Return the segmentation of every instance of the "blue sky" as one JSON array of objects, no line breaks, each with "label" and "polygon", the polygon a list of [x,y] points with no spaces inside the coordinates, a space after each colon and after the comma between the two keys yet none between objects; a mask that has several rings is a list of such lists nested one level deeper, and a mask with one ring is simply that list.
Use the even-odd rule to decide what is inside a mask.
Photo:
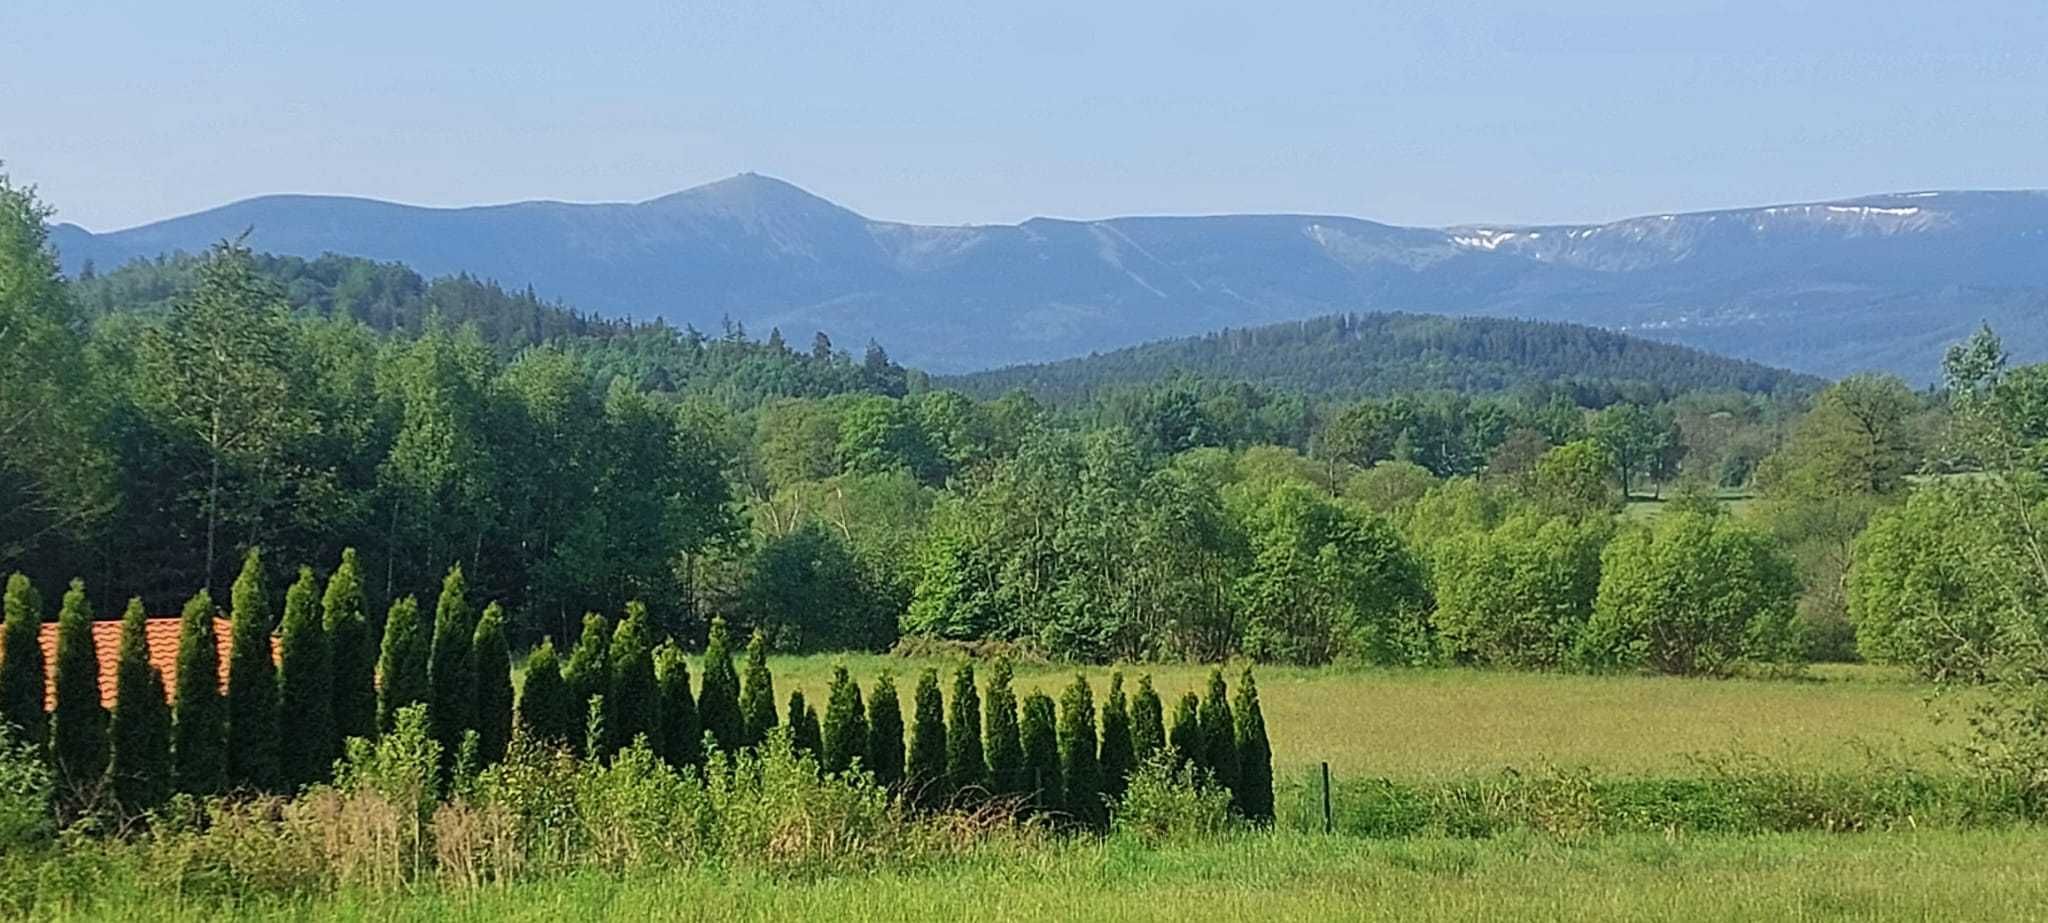
[{"label": "blue sky", "polygon": [[782,177],[874,217],[923,222],[1004,223],[1034,216],[1306,210],[1414,224],[1563,221],[1921,188],[2048,187],[2048,5],[2032,2],[1744,2],[1577,0],[1516,4],[1436,0],[1246,4],[818,0],[814,2],[286,2],[0,1],[0,160],[72,221],[103,231],[269,192],[345,193],[442,206],[528,199],[639,200],[748,169]]}]

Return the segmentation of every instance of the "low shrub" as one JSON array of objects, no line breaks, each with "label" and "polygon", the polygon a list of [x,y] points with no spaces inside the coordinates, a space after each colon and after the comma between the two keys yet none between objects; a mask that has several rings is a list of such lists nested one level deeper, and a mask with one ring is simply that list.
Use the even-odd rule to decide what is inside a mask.
[{"label": "low shrub", "polygon": [[1111,826],[1115,832],[1132,835],[1150,844],[1196,839],[1221,833],[1232,824],[1230,791],[1215,783],[1208,773],[1162,750],[1147,758],[1130,777],[1124,795],[1111,806]]}]

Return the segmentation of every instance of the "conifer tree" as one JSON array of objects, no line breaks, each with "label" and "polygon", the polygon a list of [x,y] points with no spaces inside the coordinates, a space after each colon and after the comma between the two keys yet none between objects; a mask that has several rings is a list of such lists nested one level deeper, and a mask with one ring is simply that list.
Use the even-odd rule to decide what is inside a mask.
[{"label": "conifer tree", "polygon": [[160,806],[168,796],[174,770],[171,758],[171,720],[162,674],[152,663],[146,628],[147,615],[140,598],[133,598],[125,611],[116,669],[116,700],[110,727],[111,760],[110,779],[116,800],[123,814],[132,818]]},{"label": "conifer tree", "polygon": [[948,747],[947,754],[948,792],[972,792],[985,797],[989,788],[989,771],[984,755],[981,704],[972,663],[957,667],[953,677],[953,697],[950,705],[947,736]]},{"label": "conifer tree", "polygon": [[1240,771],[1240,766],[1235,743],[1235,722],[1229,705],[1227,687],[1221,668],[1213,668],[1208,682],[1207,693],[1199,705],[1199,718],[1205,757],[1202,762],[1210,771],[1218,784],[1233,792],[1234,803]]},{"label": "conifer tree", "polygon": [[1139,677],[1137,691],[1131,700],[1131,736],[1133,767],[1142,765],[1167,745],[1166,731],[1161,700],[1154,688],[1149,673]]},{"label": "conifer tree", "polygon": [[551,640],[544,641],[528,655],[523,671],[522,684],[517,704],[518,719],[526,734],[536,740],[563,747],[571,746],[571,737],[581,734],[581,709],[562,677],[559,662]]},{"label": "conifer tree", "polygon": [[892,675],[885,670],[876,680],[868,700],[868,749],[865,764],[880,785],[893,788],[902,782],[905,769],[905,731],[902,712]]},{"label": "conifer tree", "polygon": [[274,791],[280,782],[280,731],[276,669],[271,642],[271,615],[259,549],[252,548],[245,556],[243,567],[231,590],[230,658],[227,697],[227,753],[230,784],[258,791]]},{"label": "conifer tree", "polygon": [[428,669],[430,692],[428,719],[435,738],[441,745],[445,770],[452,767],[465,731],[473,729],[477,722],[476,686],[471,651],[476,625],[461,564],[456,564],[448,570],[436,605]]},{"label": "conifer tree", "polygon": [[479,619],[471,646],[471,672],[474,679],[477,710],[477,738],[479,766],[487,766],[502,761],[508,749],[511,737],[514,706],[509,645],[504,635],[502,606],[495,602],[488,604]]},{"label": "conifer tree", "polygon": [[1026,791],[1018,717],[1018,707],[1013,688],[1013,668],[1008,658],[1001,658],[991,668],[984,708],[985,755],[990,768],[992,794],[1005,797],[1019,795]]},{"label": "conifer tree", "polygon": [[686,658],[681,648],[671,639],[666,639],[656,649],[654,655],[654,669],[661,702],[663,754],[670,764],[678,768],[702,765],[702,728],[699,722],[696,703],[691,688],[691,680]]},{"label": "conifer tree", "polygon": [[1096,709],[1091,688],[1084,675],[1077,674],[1062,696],[1058,734],[1065,811],[1083,825],[1098,826],[1104,818]]},{"label": "conifer tree", "polygon": [[1025,781],[1025,793],[1034,809],[1043,812],[1057,809],[1062,804],[1063,792],[1054,703],[1052,699],[1041,691],[1033,690],[1023,701],[1020,722],[1020,740],[1022,759],[1022,775]]},{"label": "conifer tree", "polygon": [[430,651],[429,640],[421,623],[418,601],[408,595],[392,603],[386,618],[378,666],[379,726],[386,731],[393,729],[400,711],[408,706],[427,703],[431,690],[427,676]]},{"label": "conifer tree", "polygon": [[50,745],[62,802],[68,812],[83,811],[102,783],[108,767],[107,715],[101,697],[98,657],[92,630],[92,616],[83,581],[73,580],[61,603],[54,665],[54,706],[50,722]]},{"label": "conifer tree", "polygon": [[587,702],[590,696],[604,693],[610,684],[609,642],[614,630],[608,619],[595,611],[585,615],[582,621],[579,635],[562,666],[562,672],[565,683],[576,700],[579,712],[587,708]]},{"label": "conifer tree", "polygon": [[45,662],[39,636],[43,619],[42,598],[29,579],[21,573],[14,573],[8,578],[4,600],[5,627],[0,627],[0,721],[12,726],[18,738],[40,748],[46,741],[47,730]]},{"label": "conifer tree", "polygon": [[322,626],[328,640],[333,696],[331,711],[337,746],[351,738],[375,738],[378,727],[378,696],[376,678],[378,642],[367,614],[355,549],[344,549],[339,566],[329,577],[322,599]]},{"label": "conifer tree", "polygon": [[819,757],[818,748],[822,746],[822,730],[818,741],[812,741],[806,738],[805,713],[811,710],[801,689],[792,690],[788,701],[786,721],[790,734],[792,751],[799,754],[808,753],[815,758]]},{"label": "conifer tree", "polygon": [[218,794],[226,789],[226,714],[221,692],[221,669],[214,623],[214,608],[209,593],[203,590],[186,602],[182,614],[173,710],[173,779],[176,792],[203,796]]},{"label": "conifer tree", "polygon": [[1121,799],[1125,791],[1129,775],[1135,767],[1129,711],[1123,684],[1123,674],[1119,671],[1112,673],[1108,695],[1101,711],[1101,740],[1099,760],[1104,795],[1111,799]]},{"label": "conifer tree", "polygon": [[777,718],[772,675],[767,662],[768,644],[764,633],[756,629],[746,649],[746,668],[742,678],[740,702],[744,740],[747,746],[757,746],[766,739],[767,733],[777,725]]},{"label": "conifer tree", "polygon": [[660,694],[652,661],[653,629],[646,606],[637,601],[627,603],[626,615],[615,631],[609,650],[612,671],[607,719],[609,735],[606,757],[621,750],[643,734],[654,753],[664,752],[663,725],[660,709]]},{"label": "conifer tree", "polygon": [[739,708],[739,680],[730,648],[730,636],[723,618],[714,618],[711,623],[709,637],[703,661],[704,671],[698,701],[698,716],[704,730],[710,734],[720,749],[728,754],[736,752],[744,739],[743,721]]},{"label": "conifer tree", "polygon": [[913,695],[913,718],[907,754],[905,779],[910,791],[921,805],[934,807],[944,804],[948,796],[944,789],[947,757],[947,731],[944,718],[944,706],[936,669],[928,668],[921,674]]},{"label": "conifer tree", "polygon": [[1199,700],[1195,693],[1188,692],[1178,701],[1168,739],[1168,747],[1176,762],[1190,764],[1199,769],[1208,769],[1206,762],[1208,752],[1203,736],[1203,729],[1199,720]]},{"label": "conifer tree", "polygon": [[815,707],[804,702],[801,717],[801,722],[792,726],[792,746],[800,752],[807,753],[815,760],[822,758],[823,740],[820,715]]},{"label": "conifer tree", "polygon": [[282,784],[290,791],[325,779],[340,751],[332,716],[335,694],[332,687],[330,643],[317,607],[318,586],[311,569],[302,566],[297,580],[287,589],[281,632],[278,671],[282,720],[289,724],[290,732],[282,735]]},{"label": "conifer tree", "polygon": [[1271,749],[1256,685],[1251,669],[1247,666],[1242,675],[1234,709],[1237,754],[1240,762],[1240,774],[1237,800],[1241,813],[1255,823],[1271,823],[1274,818],[1273,774]]},{"label": "conifer tree", "polygon": [[845,666],[836,666],[829,687],[828,704],[822,727],[822,764],[825,771],[833,773],[845,772],[858,761],[864,760],[867,747],[867,728],[860,688],[850,678]]}]

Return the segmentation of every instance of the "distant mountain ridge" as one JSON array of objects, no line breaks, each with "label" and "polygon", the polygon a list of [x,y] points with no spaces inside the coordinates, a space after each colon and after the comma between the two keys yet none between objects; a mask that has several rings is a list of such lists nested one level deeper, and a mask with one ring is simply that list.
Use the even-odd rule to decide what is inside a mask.
[{"label": "distant mountain ridge", "polygon": [[1408,228],[1343,217],[1303,215],[1033,219],[1012,226],[924,226],[873,220],[779,180],[746,174],[636,204],[521,203],[441,210],[336,196],[269,196],[109,234],[59,224],[51,234],[68,271],[200,247],[248,229],[257,250],[310,257],[329,252],[404,262],[428,276],[464,272],[612,315],[715,327],[723,317],[800,338],[820,328],[844,344],[875,337],[911,363],[948,372],[1055,359],[1171,337],[1346,311],[1401,311],[1514,317],[1591,324],[1824,375],[1877,367],[1929,381],[1945,344],[1990,321],[2020,359],[2048,356],[2048,192],[1915,192],[1824,202],[1641,217],[1603,224]]}]

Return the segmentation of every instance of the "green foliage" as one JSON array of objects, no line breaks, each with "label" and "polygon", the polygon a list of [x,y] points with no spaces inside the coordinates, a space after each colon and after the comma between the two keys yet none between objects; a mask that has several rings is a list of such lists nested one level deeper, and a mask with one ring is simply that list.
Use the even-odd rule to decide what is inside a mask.
[{"label": "green foliage", "polygon": [[656,753],[663,752],[665,747],[661,698],[653,660],[653,627],[646,607],[636,602],[626,605],[626,618],[619,623],[609,647],[611,672],[607,702],[608,743],[604,752],[607,757],[632,743],[636,737],[645,736]]},{"label": "green foliage", "polygon": [[1431,618],[1445,651],[1460,661],[1518,667],[1555,668],[1567,662],[1580,632],[1591,618],[1601,578],[1601,554],[1614,529],[1609,520],[1521,513],[1492,530],[1468,532],[1443,541],[1433,550],[1430,577],[1437,608]]},{"label": "green foliage", "polygon": [[1084,675],[1078,674],[1061,696],[1057,742],[1060,758],[1063,803],[1066,812],[1078,822],[1090,826],[1098,825],[1104,818],[1103,785],[1097,728],[1097,716],[1092,691]]},{"label": "green foliage", "polygon": [[920,676],[913,696],[913,717],[906,764],[906,780],[913,795],[927,807],[943,804],[951,794],[946,790],[948,740],[943,699],[937,669],[927,668]]},{"label": "green foliage", "polygon": [[281,784],[291,791],[325,778],[340,753],[340,738],[336,735],[332,709],[336,698],[332,683],[332,661],[329,639],[316,606],[317,583],[311,569],[302,567],[297,580],[287,590],[281,629],[278,675],[280,709],[289,727],[282,748]]},{"label": "green foliage", "polygon": [[443,580],[435,611],[428,668],[430,692],[428,718],[445,759],[452,760],[458,752],[464,732],[475,728],[477,721],[476,682],[471,648],[476,630],[474,610],[468,598],[467,584],[460,564],[449,569]]},{"label": "green foliage", "polygon": [[746,666],[742,678],[740,701],[744,746],[757,746],[777,724],[773,677],[767,663],[768,647],[766,635],[757,629],[753,634],[746,650]]},{"label": "green foliage", "polygon": [[348,737],[374,737],[378,727],[378,696],[376,680],[378,642],[369,623],[355,548],[346,548],[335,571],[330,575],[322,599],[322,626],[328,640],[333,697],[330,710],[336,733],[337,755]]},{"label": "green foliage", "polygon": [[1053,700],[1042,691],[1034,690],[1026,695],[1021,707],[1020,730],[1021,774],[1028,805],[1041,812],[1050,812],[1064,806],[1065,790],[1062,780],[1059,741]]},{"label": "green foliage", "polygon": [[1122,796],[1129,776],[1136,765],[1129,708],[1123,686],[1123,674],[1117,670],[1110,678],[1109,691],[1101,711],[1101,739],[1098,763],[1101,771],[1103,790],[1106,797],[1113,801]]},{"label": "green foliage", "polygon": [[1538,504],[1548,511],[1561,515],[1583,517],[1615,512],[1621,508],[1622,498],[1610,474],[1617,468],[1611,451],[1596,439],[1582,439],[1548,449],[1537,460],[1530,481],[1531,492]]},{"label": "green foliage", "polygon": [[265,585],[260,552],[252,548],[245,557],[243,568],[232,589],[230,655],[226,700],[227,708],[226,740],[229,783],[263,792],[277,789],[282,781],[278,689],[272,646],[270,602]]},{"label": "green foliage", "polygon": [[380,727],[387,731],[392,728],[400,711],[414,704],[426,705],[431,694],[431,686],[428,678],[430,645],[425,629],[421,624],[418,601],[408,595],[393,602],[386,617],[378,668],[379,714]]},{"label": "green foliage", "polygon": [[803,651],[878,651],[887,649],[897,638],[896,605],[889,587],[878,585],[877,577],[864,568],[847,542],[820,521],[807,521],[792,531],[769,538],[754,556],[751,578],[742,591],[742,607],[756,624],[770,627],[780,648]]},{"label": "green foliage", "polygon": [[1247,517],[1254,562],[1236,586],[1246,612],[1245,647],[1255,657],[1289,662],[1324,663],[1345,655],[1379,663],[1409,663],[1427,659],[1429,644],[1421,617],[1427,598],[1421,567],[1389,524],[1377,517],[1361,516],[1322,498],[1304,484],[1285,484],[1265,496]]},{"label": "green foliage", "polygon": [[55,702],[50,723],[50,749],[62,799],[71,811],[81,810],[97,793],[108,766],[108,716],[101,700],[99,663],[92,630],[93,617],[82,580],[74,580],[64,597],[60,610],[53,676]]},{"label": "green foliage", "polygon": [[788,726],[791,746],[796,753],[816,759],[822,751],[823,740],[821,723],[816,709],[805,701],[801,690],[793,690],[790,696]]},{"label": "green foliage", "polygon": [[482,764],[495,763],[502,759],[509,746],[513,728],[514,696],[511,677],[511,656],[503,627],[504,614],[501,606],[494,602],[484,608],[471,643],[471,671],[475,684],[478,756]]},{"label": "green foliage", "polygon": [[117,805],[125,816],[136,816],[157,808],[169,797],[174,771],[171,755],[171,716],[162,675],[152,662],[146,628],[146,613],[140,598],[131,599],[124,614],[116,670],[116,699],[109,732],[111,749],[109,778]]},{"label": "green foliage", "polygon": [[1229,828],[1232,792],[1212,782],[1194,766],[1157,752],[1134,770],[1125,794],[1114,802],[1111,812],[1112,829],[1132,835],[1149,844],[1191,841],[1214,836]]},{"label": "green foliage", "polygon": [[[605,693],[609,687],[612,673],[609,650],[609,645],[613,630],[608,620],[594,612],[585,614],[581,626],[581,632],[563,667],[563,678],[575,702],[579,714],[585,710],[590,697]],[[580,753],[583,741],[573,738],[570,745]]]},{"label": "green foliage", "polygon": [[1777,661],[1789,655],[1794,601],[1800,588],[1792,567],[1766,534],[1722,516],[1690,513],[1665,516],[1652,526],[1624,532],[1610,544],[1602,559],[1602,575],[1594,614],[1581,637],[1577,656],[1592,665],[1637,666],[1675,674],[1720,673],[1742,660]]},{"label": "green foliage", "polygon": [[[906,772],[905,729],[902,711],[892,674],[885,671],[877,677],[868,700],[868,745],[864,766],[871,774],[876,784],[892,789],[902,785]],[[793,699],[792,712],[796,712],[795,704],[799,701]]]},{"label": "green foliage", "polygon": [[1227,687],[1221,668],[1211,670],[1204,696],[1198,705],[1198,718],[1205,755],[1197,762],[1210,773],[1218,785],[1233,792],[1234,799],[1242,772],[1241,761],[1236,749],[1235,733],[1236,723],[1229,704]]},{"label": "green foliage", "polygon": [[997,660],[991,668],[984,705],[985,756],[990,770],[990,788],[992,794],[1005,797],[1019,795],[1027,791],[1019,726],[1018,705],[1013,687],[1013,665],[1006,656]]},{"label": "green foliage", "polygon": [[1675,472],[1674,452],[1682,449],[1677,437],[1675,424],[1667,415],[1634,403],[1621,403],[1606,408],[1594,415],[1588,426],[1589,436],[1612,460],[1624,501],[1641,476],[1650,476],[1661,482]]},{"label": "green foliage", "polygon": [[610,713],[605,694],[600,693],[589,698],[583,725],[585,733],[582,753],[585,758],[594,763],[603,764],[609,755],[608,750],[612,736],[608,723]]},{"label": "green foliage", "polygon": [[1166,748],[1168,743],[1162,702],[1154,688],[1150,674],[1140,675],[1136,692],[1131,701],[1131,747],[1134,766],[1148,761],[1156,753]]},{"label": "green foliage", "polygon": [[0,722],[13,727],[17,740],[40,747],[46,739],[48,717],[45,711],[45,662],[39,639],[40,625],[43,619],[41,596],[25,574],[15,573],[8,578],[4,600],[5,622],[0,627]]},{"label": "green foliage", "polygon": [[988,792],[990,775],[984,752],[982,717],[982,705],[971,663],[963,663],[954,671],[946,734],[947,746],[946,765],[947,789],[954,792]]},{"label": "green foliage", "polygon": [[583,705],[577,701],[562,677],[558,660],[551,641],[545,640],[528,654],[522,672],[521,687],[517,703],[518,722],[525,735],[535,740],[558,746],[568,746],[572,740],[582,734]]},{"label": "green foliage", "polygon": [[703,661],[704,671],[697,706],[698,715],[704,730],[712,736],[720,750],[732,755],[742,746],[745,739],[744,725],[739,705],[739,678],[732,659],[728,629],[722,618],[713,618],[710,627],[709,639]]},{"label": "green foliage", "polygon": [[183,605],[174,697],[172,705],[174,786],[178,793],[204,796],[221,793],[227,786],[226,725],[227,717],[221,693],[221,675],[211,596],[203,589]]},{"label": "green foliage", "polygon": [[681,767],[701,766],[704,758],[702,747],[703,728],[700,722],[696,702],[691,689],[690,673],[684,653],[671,638],[656,647],[653,657],[656,681],[660,691],[661,702],[663,755],[672,766]]},{"label": "green foliage", "polygon": [[1177,759],[1207,769],[1206,763],[1210,750],[1204,737],[1204,728],[1199,719],[1199,697],[1191,691],[1186,693],[1178,700],[1167,740],[1167,747]]},{"label": "green foliage", "polygon": [[828,703],[822,726],[821,765],[827,773],[843,774],[852,769],[856,762],[864,759],[868,746],[868,732],[860,688],[850,677],[844,666],[836,666],[828,690]]},{"label": "green foliage", "polygon": [[1270,824],[1275,816],[1272,752],[1254,675],[1248,666],[1243,672],[1233,710],[1235,720],[1234,735],[1240,773],[1233,791],[1233,801],[1242,815],[1253,823]]}]

